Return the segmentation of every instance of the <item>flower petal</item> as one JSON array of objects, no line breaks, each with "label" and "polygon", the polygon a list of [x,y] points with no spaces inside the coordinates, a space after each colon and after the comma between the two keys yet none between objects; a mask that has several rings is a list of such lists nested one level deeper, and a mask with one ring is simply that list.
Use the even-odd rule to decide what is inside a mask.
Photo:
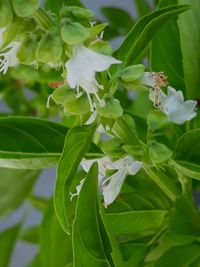
[{"label": "flower petal", "polygon": [[111,176],[109,180],[110,180],[109,184],[104,187],[103,190],[104,203],[105,207],[106,207],[112,203],[117,197],[119,194],[121,190],[121,188],[125,179],[127,174],[126,170],[122,169],[121,169]]}]

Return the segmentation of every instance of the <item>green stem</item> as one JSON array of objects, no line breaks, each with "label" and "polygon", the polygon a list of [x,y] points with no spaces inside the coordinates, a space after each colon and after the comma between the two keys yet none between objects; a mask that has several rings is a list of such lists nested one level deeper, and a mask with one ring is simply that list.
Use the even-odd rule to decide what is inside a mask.
[{"label": "green stem", "polygon": [[167,196],[173,201],[175,201],[176,197],[176,196],[170,189],[165,182],[164,182],[160,179],[161,178],[157,176],[153,170],[146,166],[143,167],[143,168],[147,174],[161,189],[166,195]]},{"label": "green stem", "polygon": [[52,19],[50,17],[43,9],[39,8],[34,14],[33,17],[36,21],[39,27],[44,30],[47,30],[54,25],[54,23]]},{"label": "green stem", "polygon": [[181,184],[183,194],[187,196],[189,199],[193,201],[192,188],[192,184],[191,179],[185,176],[176,169],[176,170],[178,177],[179,181]]},{"label": "green stem", "polygon": [[182,190],[182,193],[188,197],[191,201],[193,201],[192,186],[192,182],[191,178],[190,178],[186,176],[179,170],[180,168],[179,164],[177,164],[174,160],[170,160],[169,163],[172,167],[173,166],[177,174],[179,182],[180,182]]},{"label": "green stem", "polygon": [[156,242],[157,244],[157,241],[163,234],[167,229],[167,226],[166,225],[162,227],[153,237],[149,242],[148,245],[150,246],[155,244]]}]

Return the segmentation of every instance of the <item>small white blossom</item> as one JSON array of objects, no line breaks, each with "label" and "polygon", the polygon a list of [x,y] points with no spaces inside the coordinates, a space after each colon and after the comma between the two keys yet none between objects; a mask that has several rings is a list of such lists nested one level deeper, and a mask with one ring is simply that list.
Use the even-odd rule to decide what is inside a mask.
[{"label": "small white blossom", "polygon": [[144,72],[144,73],[140,79],[140,81],[142,84],[152,88],[160,88],[162,86],[166,86],[167,84],[167,77],[161,72]]},{"label": "small white blossom", "polygon": [[70,195],[71,197],[70,198],[71,202],[74,197],[79,195],[85,180],[86,179],[83,179],[79,182],[81,183],[77,186],[76,187],[76,192],[75,193],[71,193],[70,191]]},{"label": "small white blossom", "polygon": [[82,167],[85,172],[89,172],[89,170],[94,162],[97,162],[98,164],[99,169],[98,174],[98,180],[100,185],[102,181],[106,175],[106,172],[107,170],[112,168],[112,162],[110,158],[108,157],[103,157],[103,158],[87,160],[88,159],[82,159],[81,164]]},{"label": "small white blossom", "polygon": [[3,72],[4,75],[7,71],[9,67],[16,66],[19,62],[16,55],[17,53],[18,47],[19,49],[20,43],[18,42],[13,42],[9,44],[4,50],[0,52],[0,72]]},{"label": "small white blossom", "polygon": [[[112,169],[117,169],[118,171],[108,178],[103,182],[103,188],[104,204],[105,208],[109,205],[116,199],[119,194],[121,190],[121,188],[125,180],[127,175],[134,175],[140,170],[142,166],[142,162],[138,161],[134,161],[131,156],[127,156],[117,161],[113,162]],[[108,180],[110,182],[107,184]]]},{"label": "small white blossom", "polygon": [[6,28],[0,28],[0,49],[3,43],[3,34]]},{"label": "small white blossom", "polygon": [[[102,192],[104,199],[104,206],[106,207],[112,203],[117,197],[119,194],[124,181],[127,175],[134,175],[139,171],[142,166],[142,162],[138,161],[134,161],[131,156],[127,156],[123,158],[114,162],[113,163],[109,157],[105,157],[100,159],[90,160],[83,159],[81,163],[82,166],[85,171],[88,172],[93,163],[97,161],[99,168],[98,178],[99,182],[98,182],[100,187],[102,187]],[[106,179],[105,180],[107,170],[117,170],[115,173]]]},{"label": "small white blossom", "polygon": [[177,91],[173,88],[169,86],[168,85],[167,91],[167,95],[162,92],[161,93],[162,98],[161,99],[160,104],[158,108],[164,113],[167,115],[169,121],[171,121],[177,124],[182,124],[186,121],[188,121],[194,118],[197,114],[195,111],[195,106],[196,108],[197,101],[190,100],[184,101],[184,99],[182,91]]},{"label": "small white blossom", "polygon": [[96,72],[101,72],[106,70],[113,64],[118,64],[122,62],[110,56],[103,55],[93,51],[87,48],[82,45],[78,45],[73,48],[73,57],[67,61],[65,65],[67,70],[67,81],[70,87],[77,89],[78,97],[82,94],[79,93],[79,86],[86,92],[90,105],[92,113],[94,110],[93,105],[90,94],[96,95],[95,96],[101,105],[104,105],[104,101],[100,99],[97,93],[99,89],[104,89],[97,81],[95,77]]},{"label": "small white blossom", "polygon": [[144,72],[143,76],[140,78],[140,82],[144,85],[150,87],[151,87],[149,94],[149,99],[153,102],[155,107],[159,106],[161,95],[161,91],[160,87],[164,86],[164,88],[167,84],[167,77],[161,72]]}]

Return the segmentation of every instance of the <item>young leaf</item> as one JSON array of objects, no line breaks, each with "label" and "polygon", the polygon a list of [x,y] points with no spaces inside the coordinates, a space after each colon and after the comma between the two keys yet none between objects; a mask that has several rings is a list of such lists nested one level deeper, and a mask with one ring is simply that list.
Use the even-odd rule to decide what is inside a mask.
[{"label": "young leaf", "polygon": [[184,5],[176,5],[158,10],[152,13],[141,18],[133,27],[125,39],[117,50],[115,51],[114,56],[124,61],[125,66],[132,65],[130,64],[135,63],[149,43],[155,35],[170,19],[179,14],[188,10],[190,6]]},{"label": "young leaf", "polygon": [[78,200],[75,220],[73,226],[73,242],[74,262],[74,266],[77,267],[87,266],[90,267],[109,267],[110,265],[107,260],[105,256],[104,250],[101,238],[99,231],[98,218],[98,202],[97,198],[98,178],[98,168],[96,162],[91,168],[82,187]]},{"label": "young leaf", "polygon": [[14,211],[24,200],[28,195],[32,189],[33,186],[39,174],[39,171],[33,171],[9,169],[4,169],[0,168],[0,178],[1,176],[0,183],[0,218]]},{"label": "young leaf", "polygon": [[69,130],[66,138],[62,154],[58,165],[56,187],[55,185],[54,203],[55,207],[58,218],[64,230],[68,233],[70,232],[71,216],[69,207],[73,204],[70,200],[70,186],[74,177],[81,160],[90,147],[92,137],[94,129],[93,127],[79,127]]}]

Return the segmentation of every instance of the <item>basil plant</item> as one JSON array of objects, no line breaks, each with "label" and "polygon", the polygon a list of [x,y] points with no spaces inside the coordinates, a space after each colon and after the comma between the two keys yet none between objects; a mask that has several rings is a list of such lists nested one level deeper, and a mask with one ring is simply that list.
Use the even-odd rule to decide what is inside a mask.
[{"label": "basil plant", "polygon": [[[26,267],[198,267],[200,263],[200,117],[199,113],[200,81],[200,0],[170,0],[150,1],[132,1],[138,17],[120,8],[104,5],[100,11],[105,20],[98,20],[95,14],[79,0],[40,1],[36,0],[0,0],[0,93],[2,109],[0,113],[0,226],[4,223],[0,229],[0,267],[18,266],[15,250],[19,242],[37,247],[37,252],[29,260]],[[53,193],[48,196],[37,194],[35,187],[45,191],[45,186],[41,187],[38,181],[42,170],[53,166],[57,170],[54,186],[46,179]],[[42,216],[40,223],[27,226],[26,222],[32,208]],[[19,208],[23,210],[18,221],[13,224],[11,217]],[[114,48],[113,41],[120,37],[122,41]],[[21,250],[22,255],[27,253]]]}]

